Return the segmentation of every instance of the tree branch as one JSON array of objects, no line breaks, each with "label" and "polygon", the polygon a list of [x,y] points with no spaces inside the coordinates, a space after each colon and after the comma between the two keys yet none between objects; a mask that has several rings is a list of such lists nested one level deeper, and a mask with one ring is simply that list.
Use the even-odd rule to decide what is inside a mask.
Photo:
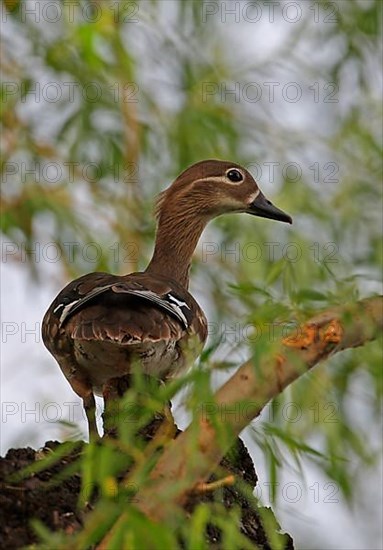
[{"label": "tree branch", "polygon": [[[354,305],[331,309],[317,315],[303,325],[299,335],[284,339],[281,345],[281,354],[274,358],[265,361],[255,367],[252,360],[247,361],[236,372],[215,394],[215,403],[224,410],[232,409],[237,403],[246,402],[246,415],[227,415],[224,422],[232,428],[232,440],[226,442],[225,447],[218,445],[216,428],[206,414],[202,414],[177,438],[168,445],[151,474],[153,485],[139,493],[139,507],[153,518],[163,519],[169,507],[160,506],[156,497],[169,493],[169,485],[177,482],[172,498],[178,504],[184,504],[190,491],[197,484],[204,481],[219,462],[236,436],[260,413],[266,404],[292,382],[319,362],[333,354],[345,349],[359,346],[376,337],[383,327],[383,297],[376,297],[358,302]],[[219,414],[216,419],[219,423]]]},{"label": "tree branch", "polygon": [[[137,494],[138,508],[156,522],[171,519],[179,506],[184,506],[190,494],[198,485],[206,480],[228,450],[236,437],[262,410],[269,400],[281,393],[288,385],[321,361],[336,353],[345,349],[360,346],[377,337],[383,328],[383,297],[373,297],[353,304],[330,309],[316,315],[302,326],[298,335],[281,340],[276,356],[263,361],[255,366],[253,360],[246,361],[235,373],[215,394],[215,407],[221,407],[221,411],[232,410],[238,404],[245,404],[246,414],[215,415],[209,419],[206,410],[196,417],[188,428],[174,440],[168,444],[151,473],[151,483],[142,488]],[[222,432],[219,428],[220,423],[230,427],[230,437],[222,440]],[[104,548],[107,536],[98,548]],[[121,516],[115,527],[124,520]]]}]

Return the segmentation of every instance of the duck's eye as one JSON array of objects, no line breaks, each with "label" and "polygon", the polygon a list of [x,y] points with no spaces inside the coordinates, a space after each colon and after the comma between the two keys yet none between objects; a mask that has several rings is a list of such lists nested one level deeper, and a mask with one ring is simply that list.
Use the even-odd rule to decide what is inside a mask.
[{"label": "duck's eye", "polygon": [[239,170],[235,169],[230,169],[226,174],[228,179],[232,182],[239,182],[243,180],[243,176],[241,172]]}]

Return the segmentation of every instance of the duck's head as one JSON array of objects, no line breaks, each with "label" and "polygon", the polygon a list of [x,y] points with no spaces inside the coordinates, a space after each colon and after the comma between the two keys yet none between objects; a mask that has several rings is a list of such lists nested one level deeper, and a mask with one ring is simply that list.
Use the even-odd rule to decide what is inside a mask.
[{"label": "duck's head", "polygon": [[210,219],[222,214],[231,212],[246,213],[260,217],[272,219],[292,224],[292,218],[287,214],[272,204],[262,193],[253,177],[247,169],[233,162],[218,160],[204,160],[193,165],[182,172],[170,187],[161,194],[158,204],[158,214],[161,219],[164,210],[176,212],[180,215],[190,214],[203,218],[205,222]]}]

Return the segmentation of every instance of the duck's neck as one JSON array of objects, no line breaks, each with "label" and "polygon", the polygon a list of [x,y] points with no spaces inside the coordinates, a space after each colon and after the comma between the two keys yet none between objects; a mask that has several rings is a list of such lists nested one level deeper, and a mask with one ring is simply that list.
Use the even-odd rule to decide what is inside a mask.
[{"label": "duck's neck", "polygon": [[192,257],[199,239],[207,221],[192,214],[192,212],[185,212],[178,214],[162,213],[159,219],[154,252],[151,260],[146,270],[146,272],[167,277],[177,281],[181,285],[187,289],[189,284],[189,274]]}]

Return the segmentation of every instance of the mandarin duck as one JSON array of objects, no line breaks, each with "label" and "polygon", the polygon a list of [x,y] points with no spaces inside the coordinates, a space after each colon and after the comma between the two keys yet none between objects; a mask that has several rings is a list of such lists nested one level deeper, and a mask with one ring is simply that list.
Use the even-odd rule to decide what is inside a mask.
[{"label": "mandarin duck", "polygon": [[97,272],[84,275],[68,284],[57,296],[45,314],[42,325],[42,335],[45,346],[54,357],[76,394],[82,398],[88,422],[90,440],[98,437],[95,414],[95,395],[103,395],[106,408],[108,400],[119,398],[127,388],[120,382],[131,374],[133,362],[137,362],[143,374],[164,381],[177,375],[192,363],[201,352],[208,333],[205,314],[188,290],[191,260],[201,234],[209,220],[224,213],[246,213],[292,224],[292,218],[267,200],[248,171],[236,163],[218,160],[206,160],[195,164],[185,170],[159,197],[156,211],[158,223],[153,257],[145,271],[122,275]]}]

